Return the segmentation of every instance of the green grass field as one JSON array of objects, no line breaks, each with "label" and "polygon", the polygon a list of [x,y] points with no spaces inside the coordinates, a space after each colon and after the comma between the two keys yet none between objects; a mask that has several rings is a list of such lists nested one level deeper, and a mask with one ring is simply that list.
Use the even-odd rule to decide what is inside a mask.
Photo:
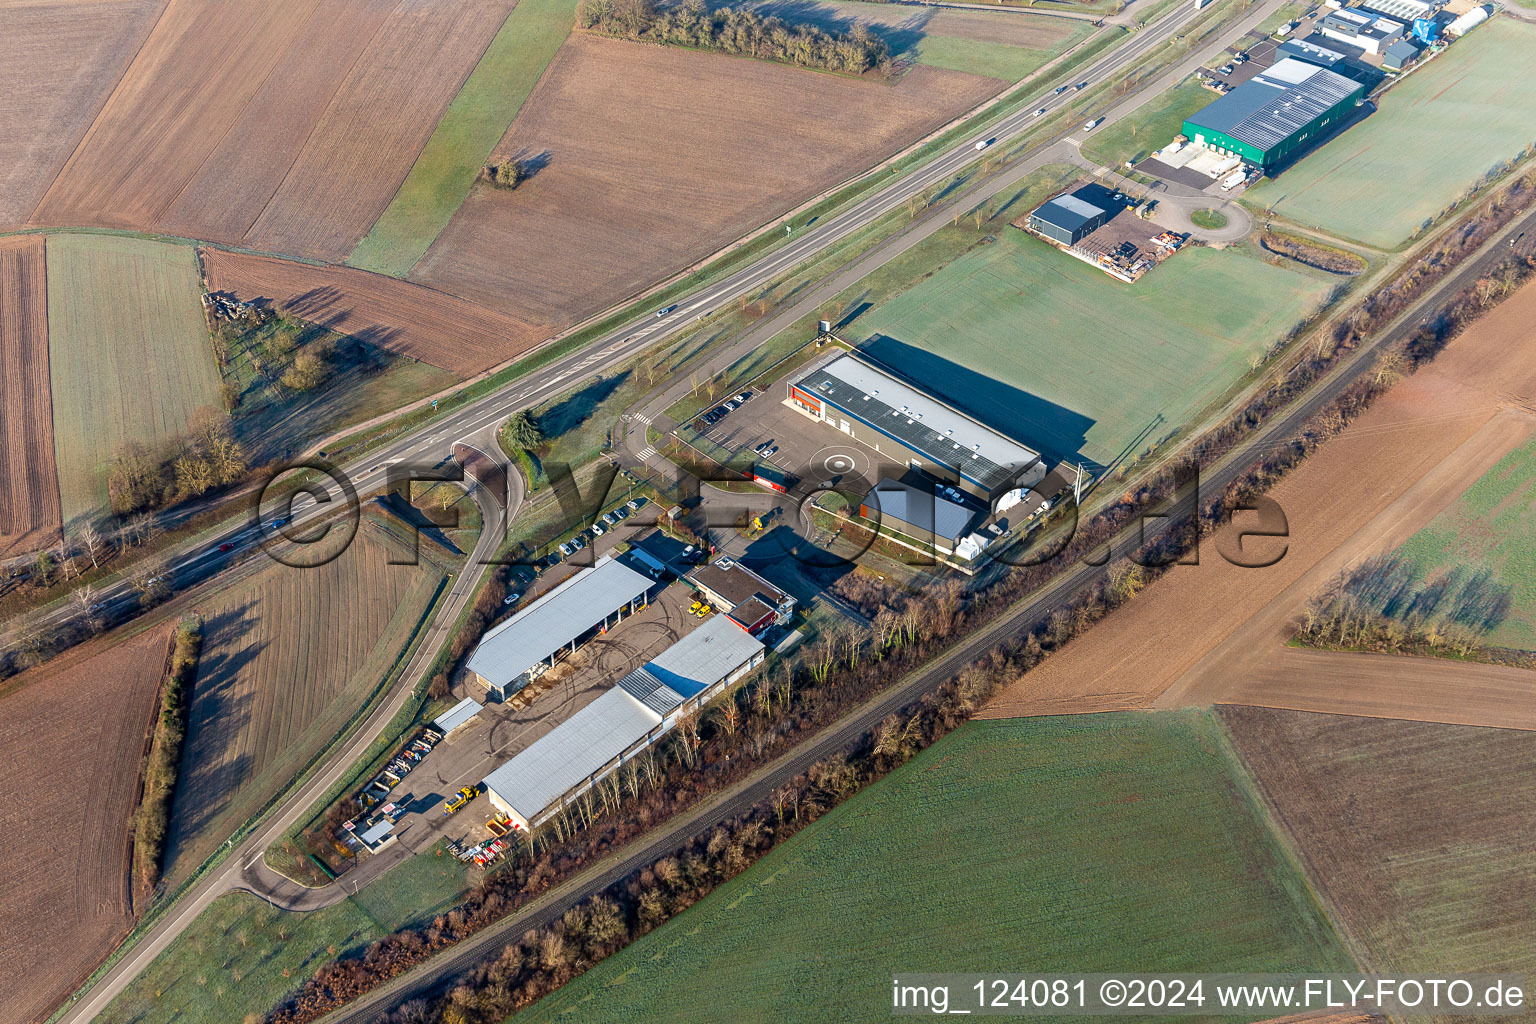
[{"label": "green grass field", "polygon": [[353,266],[399,277],[404,277],[430,246],[468,194],[480,167],[484,165],[573,26],[575,0],[520,0],[444,114],[395,197],[347,261]]},{"label": "green grass field", "polygon": [[1389,91],[1375,113],[1274,179],[1264,181],[1245,195],[1245,201],[1301,223],[1382,247],[1398,246],[1497,165],[1518,155],[1536,140],[1536,90],[1523,86],[1516,69],[1536,65],[1536,25],[1499,16],[1450,46],[1445,53]]},{"label": "green grass field", "polygon": [[195,411],[206,406],[222,410],[217,369],[200,303],[200,286],[192,247],[116,236],[51,234],[47,243],[49,353],[54,412],[54,436],[64,522],[105,507],[107,499],[107,476],[114,450],[127,440],[155,442],[183,433]]},{"label": "green grass field", "polygon": [[1111,169],[1123,169],[1123,164],[1138,162],[1165,146],[1182,131],[1183,121],[1216,98],[1215,94],[1203,88],[1191,78],[1168,90],[1129,116],[1095,133],[1082,147],[1084,153]]},{"label": "green grass field", "polygon": [[1072,33],[1049,49],[1037,49],[981,40],[936,34],[928,34],[915,44],[911,52],[921,64],[980,75],[1012,82],[1023,79],[1060,53],[1074,45],[1093,30],[1089,22],[1075,22]]},{"label": "green grass field", "polygon": [[889,978],[893,972],[1036,971],[1257,971],[1350,969],[1350,962],[1294,865],[1284,857],[1257,812],[1218,722],[1202,711],[972,722],[831,813],[696,906],[516,1017],[519,1022],[672,1020],[711,1019],[744,1022],[798,1020],[883,1021],[889,1019]]},{"label": "green grass field", "polygon": [[1395,552],[1413,565],[1423,583],[1458,568],[1471,573],[1488,572],[1493,582],[1508,590],[1511,601],[1510,613],[1484,637],[1490,645],[1536,650],[1536,441],[1510,452],[1462,495]]},{"label": "green grass field", "polygon": [[856,334],[869,354],[917,380],[927,381],[970,413],[1055,458],[1080,457],[1107,466],[1125,447],[1161,438],[1221,395],[1291,326],[1328,293],[1326,282],[1230,251],[1196,248],[1180,253],[1132,285],[1122,283],[1015,228],[998,225],[996,243],[977,246],[861,316]]},{"label": "green grass field", "polygon": [[175,1021],[181,1024],[232,1024],[275,1005],[335,955],[353,952],[400,927],[418,924],[449,908],[468,887],[468,871],[456,858],[433,851],[408,859],[346,901],[308,914],[284,912],[253,896],[241,892],[220,897],[112,1003],[106,1017],[123,1024],[152,1024]]}]

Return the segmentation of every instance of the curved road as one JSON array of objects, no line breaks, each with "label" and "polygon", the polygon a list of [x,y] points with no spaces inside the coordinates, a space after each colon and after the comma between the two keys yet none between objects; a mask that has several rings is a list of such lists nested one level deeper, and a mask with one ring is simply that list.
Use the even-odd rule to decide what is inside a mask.
[{"label": "curved road", "polygon": [[[653,861],[670,854],[692,838],[741,813],[823,757],[846,748],[890,714],[909,705],[960,668],[990,651],[998,639],[1032,626],[1097,582],[1113,559],[1100,567],[1078,562],[1008,612],[971,635],[946,654],[915,671],[814,738],[668,825],[665,832],[637,841],[538,898],[528,906],[323,1018],[321,1024],[369,1024],[394,1005],[443,992],[460,974],[499,952],[503,943],[556,919],[571,907]],[[1350,353],[1298,403],[1269,422],[1201,475],[1205,495],[1219,494],[1262,452],[1275,450],[1300,434],[1306,422],[1371,368],[1374,355],[1383,346],[1403,341],[1417,329],[1421,318],[1490,270],[1510,253],[1509,239],[1526,234],[1521,251],[1528,256],[1536,245],[1535,209],[1502,230],[1448,278],[1396,318],[1375,340]],[[1146,521],[1146,538],[1155,537],[1192,510],[1190,498],[1170,506],[1165,517]],[[1126,554],[1144,540],[1138,525],[1131,525],[1111,545],[1117,554]]]},{"label": "curved road", "polygon": [[[1028,104],[942,152],[846,210],[809,227],[788,244],[681,301],[666,319],[646,314],[517,381],[405,435],[349,467],[351,483],[360,494],[380,490],[386,485],[390,466],[400,463],[434,466],[448,457],[453,441],[493,429],[513,412],[531,407],[582,379],[676,334],[737,297],[751,293],[798,264],[901,207],[905,200],[953,177],[979,159],[974,143],[987,140],[999,147],[1035,125]],[[255,870],[251,887],[268,887],[277,897],[304,901],[312,897],[289,891],[256,868],[267,845],[302,815],[349,768],[398,709],[446,637],[447,630],[470,597],[477,572],[461,572],[396,687],[357,731],[353,741],[329,757],[310,782],[288,796],[269,820],[239,845],[226,861],[191,889],[59,1019],[61,1024],[91,1020],[218,895],[244,884],[247,871]],[[259,527],[245,522],[180,549],[189,555],[170,570],[177,590],[184,590],[217,575],[237,556],[251,552],[259,543]],[[1094,83],[1127,67],[1171,37],[1198,12],[1183,3],[1074,75]],[[1221,48],[1279,6],[1282,0],[1263,0],[1202,52]],[[989,185],[995,193],[1026,174],[1028,160],[1010,165],[962,195],[967,200]],[[1111,120],[1123,116],[1160,91],[1172,72],[1113,106],[1105,116]],[[508,520],[492,515],[471,558],[476,563],[492,551]],[[116,608],[137,599],[125,583],[102,590],[100,598]],[[1070,102],[1073,94],[1047,94],[1035,102],[1051,111]],[[44,626],[73,618],[72,610],[60,607],[39,618]],[[299,528],[325,511],[318,505],[294,517]],[[224,541],[236,545],[230,554],[216,550]]]}]

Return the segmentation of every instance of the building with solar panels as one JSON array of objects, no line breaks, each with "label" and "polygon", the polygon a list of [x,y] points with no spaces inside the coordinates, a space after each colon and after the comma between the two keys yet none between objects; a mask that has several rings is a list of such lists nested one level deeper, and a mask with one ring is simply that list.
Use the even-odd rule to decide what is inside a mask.
[{"label": "building with solar panels", "polygon": [[1194,143],[1227,155],[1239,157],[1268,173],[1289,163],[1316,144],[1349,115],[1365,92],[1366,85],[1295,57],[1284,59],[1228,92],[1183,122],[1183,131]]}]

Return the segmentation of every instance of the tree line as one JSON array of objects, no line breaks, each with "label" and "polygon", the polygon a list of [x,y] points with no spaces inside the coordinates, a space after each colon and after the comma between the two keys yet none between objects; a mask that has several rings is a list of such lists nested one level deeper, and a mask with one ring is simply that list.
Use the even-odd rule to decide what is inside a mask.
[{"label": "tree line", "polygon": [[712,10],[701,0],[690,0],[659,10],[653,0],[581,0],[576,14],[581,28],[633,40],[719,51],[725,53],[779,61],[803,67],[857,74],[876,69],[890,71],[891,61],[887,44],[861,23],[848,32],[831,33],[812,25],[789,24],[774,16],[764,17],[751,10],[724,7]]},{"label": "tree line", "polygon": [[204,409],[195,414],[188,433],[158,444],[129,439],[115,451],[109,473],[108,489],[111,512],[121,517],[165,507],[177,501],[200,496],[216,487],[230,484],[243,477],[250,467],[244,446],[235,439],[229,420],[213,409]]},{"label": "tree line", "polygon": [[168,668],[163,684],[150,749],[143,772],[143,790],[134,823],[133,871],[136,901],[149,895],[160,880],[172,801],[178,776],[182,746],[186,731],[192,684],[197,670],[203,637],[201,621],[190,617],[179,624],[174,635]]}]

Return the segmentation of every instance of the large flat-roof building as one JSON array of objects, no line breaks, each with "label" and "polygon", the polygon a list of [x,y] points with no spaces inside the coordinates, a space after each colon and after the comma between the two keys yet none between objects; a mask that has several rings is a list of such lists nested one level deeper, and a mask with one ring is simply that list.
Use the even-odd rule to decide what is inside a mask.
[{"label": "large flat-roof building", "polygon": [[1114,193],[1096,184],[1088,184],[1071,192],[1052,198],[1030,213],[1027,223],[1030,230],[1057,243],[1068,246],[1073,245],[1109,221],[1123,207],[1123,203],[1114,200]]},{"label": "large flat-roof building", "polygon": [[765,647],[726,615],[715,615],[649,662],[627,674],[614,686],[483,779],[492,805],[522,830],[533,828],[629,759],[665,735],[673,725],[761,662]]},{"label": "large flat-roof building", "polygon": [[1236,155],[1268,172],[1297,158],[1349,114],[1366,89],[1363,84],[1293,56],[1280,61],[1227,93],[1184,121],[1183,132],[1197,144],[1224,154]]},{"label": "large flat-roof building", "polygon": [[804,414],[830,424],[868,446],[989,501],[1017,485],[1031,486],[1045,477],[1047,471],[1039,453],[956,410],[929,393],[851,354],[842,354],[808,372],[788,387],[789,404]]},{"label": "large flat-roof building", "polygon": [[555,664],[561,655],[574,652],[580,641],[644,606],[658,582],[607,555],[595,564],[580,571],[501,624],[487,631],[468,659],[465,667],[484,685],[493,700],[505,700]]},{"label": "large flat-roof building", "polygon": [[1317,30],[1326,37],[1358,48],[1368,53],[1379,54],[1405,34],[1406,26],[1399,21],[1368,11],[1351,8],[1345,8],[1327,13],[1317,24]]}]

